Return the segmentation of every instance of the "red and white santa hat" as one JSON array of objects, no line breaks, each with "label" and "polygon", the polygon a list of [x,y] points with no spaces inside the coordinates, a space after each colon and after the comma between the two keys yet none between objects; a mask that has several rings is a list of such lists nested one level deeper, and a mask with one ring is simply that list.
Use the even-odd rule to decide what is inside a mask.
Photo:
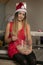
[{"label": "red and white santa hat", "polygon": [[16,3],[16,9],[15,13],[21,11],[27,12],[26,9],[26,3],[24,2],[19,2],[21,3]]}]

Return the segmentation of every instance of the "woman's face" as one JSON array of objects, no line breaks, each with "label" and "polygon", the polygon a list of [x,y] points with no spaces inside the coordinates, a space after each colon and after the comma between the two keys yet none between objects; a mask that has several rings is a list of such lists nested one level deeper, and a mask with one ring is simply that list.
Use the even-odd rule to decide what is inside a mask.
[{"label": "woman's face", "polygon": [[23,10],[22,12],[18,12],[18,20],[21,21],[23,20],[25,16],[25,12]]}]

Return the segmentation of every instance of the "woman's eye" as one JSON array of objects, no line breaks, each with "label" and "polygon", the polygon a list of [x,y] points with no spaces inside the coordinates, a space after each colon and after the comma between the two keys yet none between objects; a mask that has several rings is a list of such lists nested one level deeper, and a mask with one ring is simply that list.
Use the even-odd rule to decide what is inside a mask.
[{"label": "woman's eye", "polygon": [[22,13],[22,15],[26,15],[24,14]]},{"label": "woman's eye", "polygon": [[26,14],[22,13],[18,13],[21,15],[22,14],[24,16]]}]

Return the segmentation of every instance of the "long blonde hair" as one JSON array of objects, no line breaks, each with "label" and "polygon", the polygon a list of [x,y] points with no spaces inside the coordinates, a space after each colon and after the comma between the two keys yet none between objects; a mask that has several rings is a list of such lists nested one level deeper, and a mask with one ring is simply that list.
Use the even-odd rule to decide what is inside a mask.
[{"label": "long blonde hair", "polygon": [[[15,13],[14,22],[12,29],[12,34],[16,35],[17,37],[18,29],[18,22],[17,21],[18,13],[19,12]],[[25,13],[23,21],[24,29],[26,32],[26,22],[27,24],[26,19],[26,13]]]}]

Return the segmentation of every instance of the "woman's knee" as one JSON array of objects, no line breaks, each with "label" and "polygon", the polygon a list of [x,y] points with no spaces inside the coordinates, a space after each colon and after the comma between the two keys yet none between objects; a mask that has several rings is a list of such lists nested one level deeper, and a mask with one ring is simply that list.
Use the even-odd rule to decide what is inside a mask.
[{"label": "woman's knee", "polygon": [[31,64],[36,65],[36,59],[33,59],[31,62]]},{"label": "woman's knee", "polygon": [[23,65],[28,65],[28,63],[25,59],[23,62]]}]

